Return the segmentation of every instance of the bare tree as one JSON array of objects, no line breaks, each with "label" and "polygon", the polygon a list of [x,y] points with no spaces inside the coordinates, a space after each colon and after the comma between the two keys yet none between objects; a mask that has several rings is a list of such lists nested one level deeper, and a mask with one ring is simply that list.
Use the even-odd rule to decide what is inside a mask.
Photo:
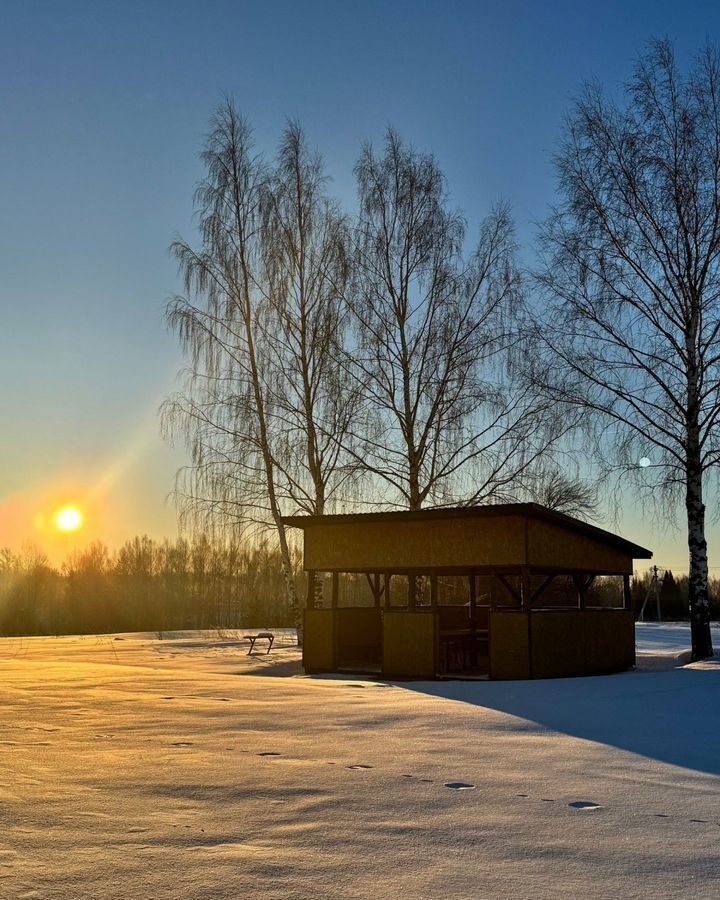
[{"label": "bare tree", "polygon": [[[340,358],[347,318],[343,296],[347,279],[346,224],[337,205],[326,196],[322,159],[309,151],[300,125],[288,124],[273,166],[253,157],[248,126],[228,103],[219,112],[204,156],[209,175],[197,193],[203,248],[198,252],[181,240],[173,246],[184,274],[186,290],[196,299],[176,298],[168,313],[191,357],[187,390],[167,404],[166,421],[172,427],[182,427],[193,454],[193,464],[180,480],[181,507],[206,527],[229,522],[234,526],[270,521],[276,529],[285,565],[289,600],[297,611],[290,552],[282,519],[283,512],[325,513],[352,478],[354,470],[342,448],[349,445],[349,425],[354,415],[349,378]],[[316,578],[316,594],[323,583]]]},{"label": "bare tree", "polygon": [[537,463],[548,445],[546,430],[538,425],[548,416],[550,403],[539,401],[532,386],[514,389],[507,382],[507,360],[517,337],[517,314],[521,305],[512,223],[506,206],[497,206],[482,224],[477,249],[467,261],[463,254],[466,226],[460,215],[450,210],[444,178],[433,156],[417,153],[389,129],[382,157],[365,145],[356,168],[360,203],[359,219],[355,232],[355,278],[348,302],[355,324],[356,345],[352,348],[351,369],[364,397],[364,416],[354,455],[370,474],[389,489],[389,502],[416,510],[429,501],[436,505],[497,499],[517,491],[522,475]]},{"label": "bare tree", "polygon": [[529,486],[528,493],[532,500],[550,509],[581,519],[592,519],[598,517],[600,504],[597,492],[593,485],[579,477],[574,477],[560,470],[551,471],[541,474],[536,484]]},{"label": "bare tree", "polygon": [[[263,206],[263,257],[267,302],[263,365],[273,398],[272,413],[274,432],[281,437],[285,452],[276,454],[277,465],[281,467],[292,507],[314,515],[323,515],[347,489],[357,467],[352,464],[343,449],[351,441],[350,426],[355,416],[354,390],[341,359],[348,317],[343,298],[348,277],[347,225],[338,205],[326,196],[322,159],[308,149],[304,134],[298,122],[290,122],[283,135],[276,164],[267,180]],[[314,590],[316,602],[321,599],[323,580],[316,576]]]},{"label": "bare tree", "polygon": [[164,408],[164,424],[168,431],[181,429],[192,453],[192,465],[181,477],[178,488],[182,512],[208,524],[236,527],[251,522],[272,523],[279,539],[287,599],[300,621],[289,548],[282,517],[279,467],[273,442],[272,400],[261,365],[261,331],[259,324],[265,300],[263,285],[262,204],[267,178],[266,167],[253,151],[251,128],[228,101],[217,110],[202,158],[208,172],[195,193],[201,241],[199,250],[179,239],[172,246],[184,278],[186,295],[177,297],[168,305],[168,322],[177,332],[190,358],[185,392],[169,399]]},{"label": "bare tree", "polygon": [[291,122],[283,134],[277,162],[267,182],[263,207],[263,254],[267,302],[264,367],[272,376],[273,415],[278,433],[284,434],[289,449],[284,458],[284,473],[293,506],[310,514],[322,515],[348,483],[353,470],[344,457],[342,447],[347,441],[354,410],[350,383],[341,359],[348,320],[343,298],[348,277],[347,224],[337,204],[326,197],[322,158],[310,152],[300,124]]},{"label": "bare tree", "polygon": [[716,51],[705,49],[687,78],[679,74],[670,43],[659,40],[638,63],[622,105],[609,101],[596,83],[585,88],[569,118],[556,164],[562,201],[541,232],[544,265],[540,277],[548,304],[537,331],[541,352],[535,374],[550,396],[570,409],[581,409],[601,459],[636,484],[649,483],[664,507],[681,495],[685,503],[690,564],[689,589],[693,660],[712,656],[704,495],[708,476],[720,463],[718,424],[720,411],[720,65]]}]

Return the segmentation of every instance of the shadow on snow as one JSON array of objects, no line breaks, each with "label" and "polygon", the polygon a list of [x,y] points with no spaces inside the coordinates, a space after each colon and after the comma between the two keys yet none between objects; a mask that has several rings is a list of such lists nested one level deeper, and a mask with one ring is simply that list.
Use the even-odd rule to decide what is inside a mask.
[{"label": "shadow on snow", "polygon": [[608,745],[666,763],[716,775],[720,775],[720,665],[705,669],[677,668],[664,671],[634,671],[613,675],[577,678],[506,682],[403,682],[396,685],[405,689],[495,710],[530,721],[550,730]]}]

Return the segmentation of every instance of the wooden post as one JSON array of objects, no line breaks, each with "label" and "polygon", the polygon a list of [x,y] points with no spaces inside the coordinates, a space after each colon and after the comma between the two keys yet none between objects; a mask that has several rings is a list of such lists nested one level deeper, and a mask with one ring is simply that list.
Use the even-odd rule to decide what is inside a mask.
[{"label": "wooden post", "polygon": [[585,578],[582,574],[573,576],[574,583],[575,583],[578,596],[578,606],[580,610],[584,610],[585,606],[586,594]]},{"label": "wooden post", "polygon": [[314,609],[314,598],[315,576],[315,571],[311,570],[307,572],[307,590],[306,605],[307,609]]},{"label": "wooden post", "polygon": [[339,595],[339,572],[332,572],[332,583],[331,606],[332,609],[336,609],[338,607]]},{"label": "wooden post", "polygon": [[432,611],[436,611],[438,606],[438,580],[436,572],[432,572],[430,576],[430,603]]},{"label": "wooden post", "polygon": [[628,610],[632,609],[632,596],[630,580],[630,575],[624,573],[623,578],[623,592],[624,608]]},{"label": "wooden post", "polygon": [[472,572],[469,576],[469,593],[470,615],[470,631],[469,660],[470,666],[476,667],[478,663],[477,640],[477,625],[476,602],[476,575]]},{"label": "wooden post", "polygon": [[374,590],[374,594],[375,604],[376,608],[380,608],[381,604],[381,597],[380,574],[378,573],[374,573],[373,578]]},{"label": "wooden post", "polygon": [[407,574],[408,584],[408,610],[414,610],[417,605],[417,575],[411,572]]},{"label": "wooden post", "polygon": [[390,584],[391,574],[386,572],[384,575],[384,591],[385,595],[384,602],[384,606],[386,609],[390,609]]},{"label": "wooden post", "polygon": [[531,585],[530,570],[526,565],[521,568],[521,608],[527,611],[530,609],[531,595]]}]

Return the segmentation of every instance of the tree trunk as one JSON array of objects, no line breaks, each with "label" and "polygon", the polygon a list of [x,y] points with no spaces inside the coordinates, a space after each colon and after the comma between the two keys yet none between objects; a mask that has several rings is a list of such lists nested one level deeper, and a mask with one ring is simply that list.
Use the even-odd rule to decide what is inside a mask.
[{"label": "tree trunk", "polygon": [[263,460],[265,470],[268,495],[272,517],[277,530],[280,548],[282,567],[286,590],[286,596],[291,609],[299,646],[303,645],[303,617],[297,599],[294,580],[294,576],[285,529],[275,487],[275,470],[270,443],[264,402],[252,328],[253,312],[250,299],[249,276],[244,268],[244,288],[245,292],[243,310],[248,358],[250,365]]},{"label": "tree trunk", "polygon": [[[409,509],[414,511],[422,508],[422,499],[419,484],[419,468],[413,446],[409,443],[408,447],[409,465]],[[408,576],[408,603],[410,608],[423,605],[425,593],[424,588],[425,580],[423,575]]]},{"label": "tree trunk", "polygon": [[692,661],[702,660],[713,656],[713,651],[710,624],[710,611],[708,591],[708,573],[707,544],[705,536],[705,508],[702,495],[702,473],[699,458],[688,460],[686,483],[686,503],[688,530],[688,544],[690,561],[689,576],[689,606],[691,626]]},{"label": "tree trunk", "polygon": [[281,553],[282,567],[286,590],[286,595],[289,601],[297,634],[298,646],[303,647],[303,616],[298,602],[290,556],[284,525],[277,515],[275,521],[278,532]]}]

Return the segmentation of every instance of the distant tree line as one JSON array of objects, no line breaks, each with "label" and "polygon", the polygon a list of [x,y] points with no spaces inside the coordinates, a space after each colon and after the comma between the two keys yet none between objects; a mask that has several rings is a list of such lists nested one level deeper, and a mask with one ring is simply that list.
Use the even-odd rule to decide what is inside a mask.
[{"label": "distant tree line", "polygon": [[[278,546],[260,540],[249,545],[210,541],[207,537],[158,541],[145,536],[132,538],[115,553],[99,542],[69,556],[59,568],[51,565],[43,552],[30,543],[14,554],[7,548],[0,549],[0,635],[102,634],[129,631],[165,631],[193,629],[292,627],[292,613],[285,600],[285,583]],[[658,581],[662,620],[688,620],[688,576],[675,577],[667,570]],[[342,588],[344,603],[362,605],[370,602],[364,580],[348,576]],[[636,619],[648,595],[652,573],[646,572],[632,579],[632,597]],[[712,619],[720,620],[720,578],[710,578]],[[654,594],[645,607],[644,620],[654,621],[657,616]],[[298,576],[295,587],[302,598],[308,588],[304,577]],[[295,572],[302,568],[298,550],[292,549],[292,561]],[[463,591],[460,599],[442,602],[465,602]]]},{"label": "distant tree line", "polygon": [[[286,602],[282,568],[278,549],[267,542],[253,542],[252,546],[229,542],[213,542],[204,536],[160,542],[144,536],[133,538],[113,553],[101,542],[70,555],[60,567],[53,567],[40,549],[29,543],[16,553],[0,548],[0,634],[7,635],[102,633],[122,631],[156,631],[191,629],[292,626],[291,612]],[[294,570],[300,570],[300,560],[293,558]]]}]

